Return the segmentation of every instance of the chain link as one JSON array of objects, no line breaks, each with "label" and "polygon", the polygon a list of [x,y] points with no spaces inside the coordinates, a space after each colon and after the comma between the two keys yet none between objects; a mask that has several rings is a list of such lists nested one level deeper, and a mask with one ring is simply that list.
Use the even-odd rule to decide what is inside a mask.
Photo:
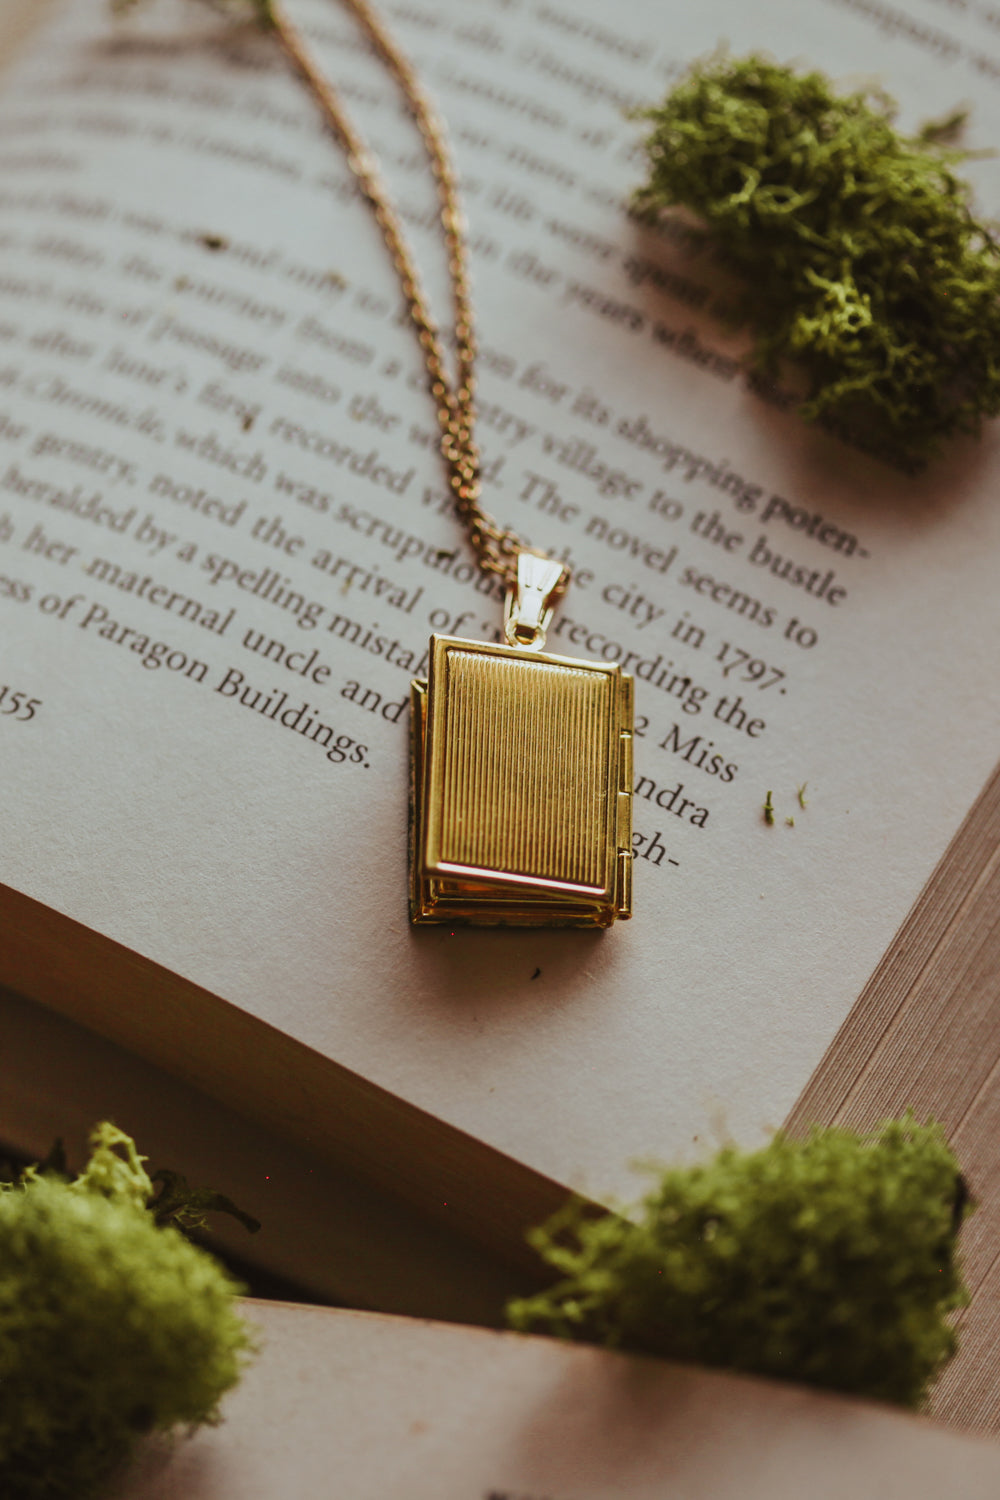
[{"label": "chain link", "polygon": [[376,52],[395,77],[422,138],[436,184],[452,291],[456,360],[455,381],[449,376],[441,336],[432,318],[411,251],[372,154],[350,120],[333,87],[315,63],[301,33],[290,20],[280,0],[271,0],[270,17],[286,54],[305,81],[345,153],[348,164],[374,214],[394,264],[408,311],[419,339],[441,435],[440,446],[455,507],[465,523],[481,569],[510,581],[516,568],[516,554],[527,546],[513,531],[503,528],[481,505],[481,462],[474,434],[476,345],[471,307],[464,223],[444,129],[409,62],[401,54],[367,0],[342,0],[368,36]]}]

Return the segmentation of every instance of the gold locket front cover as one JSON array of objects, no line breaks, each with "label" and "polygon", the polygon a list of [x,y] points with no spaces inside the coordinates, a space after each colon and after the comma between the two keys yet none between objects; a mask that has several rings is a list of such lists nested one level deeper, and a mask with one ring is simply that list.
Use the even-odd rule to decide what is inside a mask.
[{"label": "gold locket front cover", "polygon": [[534,926],[607,926],[631,915],[632,679],[614,665],[583,661],[531,650],[434,635],[431,640],[428,679],[412,682],[411,765],[410,905],[412,922]]}]

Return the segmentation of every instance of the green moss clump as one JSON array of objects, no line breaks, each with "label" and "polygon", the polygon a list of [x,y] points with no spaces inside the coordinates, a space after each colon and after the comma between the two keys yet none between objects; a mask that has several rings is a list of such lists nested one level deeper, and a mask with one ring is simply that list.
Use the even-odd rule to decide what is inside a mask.
[{"label": "green moss clump", "polygon": [[786,357],[795,360],[807,380],[803,416],[858,439],[906,469],[920,467],[950,435],[979,432],[982,420],[1000,412],[1000,250],[992,233],[970,210],[970,188],[952,170],[963,155],[944,144],[956,121],[909,139],[894,129],[895,105],[877,89],[840,95],[819,71],[801,75],[758,56],[697,63],[660,106],[643,113],[654,124],[646,143],[651,175],[633,200],[640,215],[654,221],[669,206],[683,205],[700,218],[726,261],[746,279],[747,291],[737,304],[738,319],[754,330],[754,364],[772,376]]},{"label": "green moss clump", "polygon": [[547,1291],[509,1304],[508,1319],[515,1328],[790,1380],[917,1407],[957,1343],[946,1315],[968,1301],[956,1257],[956,1235],[967,1205],[958,1166],[938,1127],[907,1116],[863,1137],[842,1129],[817,1129],[804,1141],[777,1135],[767,1147],[749,1154],[727,1147],[710,1163],[662,1170],[656,1186],[629,1217],[595,1214],[576,1200],[528,1238],[544,1259],[564,1278]]},{"label": "green moss clump", "polygon": [[132,1142],[109,1125],[95,1131],[92,1161],[75,1183],[29,1171],[22,1183],[0,1193],[0,1492],[6,1500],[89,1500],[132,1451],[141,1434],[215,1420],[220,1397],[238,1381],[252,1340],[232,1300],[239,1289],[213,1259],[173,1229],[158,1228],[144,1204],[152,1187]]}]

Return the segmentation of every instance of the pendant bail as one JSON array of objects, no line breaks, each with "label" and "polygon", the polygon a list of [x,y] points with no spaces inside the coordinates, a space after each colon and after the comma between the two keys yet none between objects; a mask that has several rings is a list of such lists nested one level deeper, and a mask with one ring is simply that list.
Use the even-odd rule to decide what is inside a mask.
[{"label": "pendant bail", "polygon": [[504,634],[509,645],[528,650],[543,650],[546,634],[556,608],[568,587],[570,575],[563,563],[544,554],[522,549],[517,555],[517,575],[510,580],[504,609]]}]

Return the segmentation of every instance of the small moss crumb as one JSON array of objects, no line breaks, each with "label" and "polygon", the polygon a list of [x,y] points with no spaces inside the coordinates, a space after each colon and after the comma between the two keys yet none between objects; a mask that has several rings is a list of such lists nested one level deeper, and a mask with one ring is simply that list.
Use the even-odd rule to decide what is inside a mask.
[{"label": "small moss crumb", "polygon": [[798,73],[757,54],[740,59],[715,58],[695,64],[660,106],[643,113],[653,126],[646,142],[650,178],[633,199],[638,213],[651,221],[678,204],[696,213],[720,255],[747,283],[737,316],[754,334],[753,364],[770,378],[790,359],[802,370],[807,388],[801,414],[859,442],[911,473],[923,466],[949,436],[978,433],[983,419],[1000,412],[1000,247],[991,229],[970,211],[971,189],[953,170],[964,155],[950,144],[965,120],[961,110],[910,138],[895,130],[896,105],[878,88],[840,94],[821,72]]},{"label": "small moss crumb", "polygon": [[807,806],[807,801],[805,795],[807,783],[802,783],[797,790],[797,799],[800,806],[804,810]]},{"label": "small moss crumb", "polygon": [[639,1204],[621,1214],[595,1216],[592,1206],[574,1200],[528,1238],[540,1255],[562,1278],[550,1289],[508,1305],[508,1320],[515,1328],[791,1380],[918,1408],[957,1344],[948,1315],[968,1302],[957,1255],[956,1234],[968,1208],[964,1182],[940,1128],[908,1114],[867,1134],[816,1127],[805,1141],[779,1134],[762,1150],[746,1153],[729,1146],[706,1164],[658,1169],[655,1187]]},{"label": "small moss crumb", "polygon": [[966,106],[960,106],[938,119],[925,122],[918,131],[917,139],[924,144],[955,145],[961,137],[969,121],[970,111]]},{"label": "small moss crumb", "polygon": [[793,827],[795,826],[795,821],[794,816],[788,815],[785,819],[786,826]]},{"label": "small moss crumb", "polygon": [[773,826],[775,822],[775,812],[772,799],[772,792],[768,789],[762,808],[764,822],[769,826]]}]

